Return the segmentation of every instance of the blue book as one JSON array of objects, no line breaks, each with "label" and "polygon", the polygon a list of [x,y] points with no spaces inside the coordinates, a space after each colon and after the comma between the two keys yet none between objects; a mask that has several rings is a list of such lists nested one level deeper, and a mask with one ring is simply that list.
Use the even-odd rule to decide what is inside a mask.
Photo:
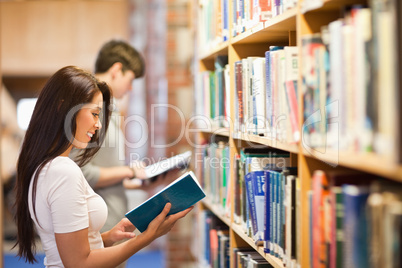
[{"label": "blue book", "polygon": [[265,203],[264,222],[264,252],[266,253],[270,253],[270,246],[271,242],[270,231],[271,225],[270,221],[272,208],[271,207],[271,191],[270,189],[271,187],[270,170],[266,169],[264,169],[264,177],[265,181],[264,186]]},{"label": "blue book", "polygon": [[189,171],[184,174],[157,193],[132,210],[126,213],[125,215],[140,232],[144,232],[152,220],[161,213],[166,203],[170,202],[172,206],[168,215],[174,214],[184,210],[195,204],[206,196],[203,190],[199,184],[193,172]]},{"label": "blue book", "polygon": [[367,199],[369,195],[369,187],[365,186],[351,185],[346,184],[342,186],[344,210],[344,245],[343,252],[344,260],[343,267],[369,267],[369,239],[368,224],[366,207]]},{"label": "blue book", "polygon": [[280,171],[282,169],[275,169],[274,171],[275,166],[267,166],[264,170],[264,177],[265,181],[264,185],[265,189],[264,191],[265,197],[265,202],[264,225],[264,253],[273,253],[273,210],[274,212],[273,198],[274,176],[275,176],[274,172]]},{"label": "blue book", "polygon": [[246,182],[247,196],[249,205],[252,227],[254,238],[254,240],[257,245],[261,243],[262,245],[264,238],[264,202],[265,200],[263,186],[264,188],[264,171],[254,171],[246,174]]}]

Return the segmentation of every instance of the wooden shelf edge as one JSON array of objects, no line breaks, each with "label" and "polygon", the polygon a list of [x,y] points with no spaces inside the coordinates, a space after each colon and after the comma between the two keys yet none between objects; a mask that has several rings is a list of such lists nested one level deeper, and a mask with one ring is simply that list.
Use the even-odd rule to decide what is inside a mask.
[{"label": "wooden shelf edge", "polygon": [[246,40],[254,36],[264,34],[264,35],[269,34],[273,36],[273,39],[278,39],[278,34],[280,37],[280,33],[283,33],[283,37],[287,39],[289,35],[287,35],[289,31],[296,31],[296,17],[298,9],[296,7],[291,9],[287,10],[283,13],[265,22],[260,23],[240,34],[231,38],[230,41],[231,44],[238,44],[248,41]]},{"label": "wooden shelf edge", "polygon": [[259,136],[251,134],[243,133],[232,133],[233,140],[234,139],[241,140],[247,142],[251,142],[265,145],[278,149],[286,151],[297,154],[299,151],[299,147],[297,143],[291,144],[282,142],[266,137]]},{"label": "wooden shelf edge", "polygon": [[230,135],[230,133],[229,128],[218,128],[220,127],[214,128],[214,127],[210,129],[197,129],[199,132],[214,135],[216,135],[229,137]]},{"label": "wooden shelf edge", "polygon": [[391,160],[383,156],[380,156],[374,153],[338,152],[321,149],[307,150],[304,148],[302,152],[304,156],[311,157],[324,162],[334,167],[338,166],[342,166],[353,169],[359,170],[363,172],[367,172],[393,180],[397,181],[402,182],[402,166],[395,163]]},{"label": "wooden shelf edge", "polygon": [[211,49],[208,51],[204,53],[200,53],[201,56],[200,56],[199,60],[208,60],[212,59],[217,55],[226,54],[224,55],[228,54],[228,51],[229,41],[225,41],[215,46]]},{"label": "wooden shelf edge", "polygon": [[280,259],[273,256],[269,254],[265,253],[262,246],[256,246],[253,239],[252,239],[245,234],[241,226],[237,224],[233,223],[232,222],[231,229],[245,241],[253,248],[270,263],[273,267],[278,268],[284,268],[284,264],[283,263]]},{"label": "wooden shelf edge", "polygon": [[365,4],[368,2],[364,0],[322,0],[322,5],[317,4],[313,6],[303,7],[303,4],[301,4],[301,8],[300,13],[305,14],[309,12],[314,12],[331,11],[335,11],[340,9],[345,6],[353,5],[358,4]]},{"label": "wooden shelf edge", "polygon": [[294,7],[294,8],[286,10],[285,12],[265,22],[265,26],[264,29],[267,30],[272,29],[270,28],[275,28],[275,26],[281,24],[286,21],[289,20],[295,20],[295,26],[293,30],[297,29],[296,28],[296,16],[298,12],[298,8],[296,7]]}]

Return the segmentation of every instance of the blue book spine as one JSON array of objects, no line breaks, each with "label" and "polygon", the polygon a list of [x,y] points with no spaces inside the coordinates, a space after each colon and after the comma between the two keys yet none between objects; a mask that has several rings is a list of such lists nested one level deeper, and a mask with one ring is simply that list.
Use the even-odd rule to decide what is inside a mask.
[{"label": "blue book spine", "polygon": [[252,172],[253,188],[255,207],[256,212],[257,230],[256,235],[254,239],[256,243],[262,243],[264,239],[264,201],[265,203],[264,194],[264,171],[254,171],[256,172]]},{"label": "blue book spine", "polygon": [[282,259],[284,257],[285,243],[285,205],[284,207],[285,199],[285,191],[286,177],[285,175],[281,173],[280,175],[281,181],[281,199],[280,203],[281,215],[280,234],[281,241],[280,246],[280,251]]},{"label": "blue book spine", "polygon": [[251,219],[253,235],[254,237],[257,233],[257,229],[258,231],[257,224],[257,219],[255,203],[254,198],[253,186],[253,182],[252,173],[247,173],[245,179],[246,185],[246,189],[248,205],[249,210]]},{"label": "blue book spine", "polygon": [[244,20],[245,16],[244,7],[244,0],[237,0],[240,1],[239,8],[240,8],[239,12],[240,24],[240,32],[244,32],[245,28],[244,27]]},{"label": "blue book spine", "polygon": [[270,239],[271,241],[270,234],[270,229],[271,221],[270,223],[271,209],[271,185],[270,174],[269,170],[265,170],[264,173],[264,178],[265,182],[264,184],[265,204],[264,225],[264,252],[266,253],[270,253]]},{"label": "blue book spine", "polygon": [[256,87],[254,82],[255,80],[255,73],[252,62],[251,63],[249,67],[250,68],[251,68],[252,77],[251,80],[253,81],[252,84],[252,103],[253,108],[252,115],[253,121],[252,119],[253,125],[253,130],[254,128],[253,134],[257,134],[257,127],[258,121],[256,107]]},{"label": "blue book spine", "polygon": [[347,185],[343,185],[342,189],[344,196],[344,225],[344,249],[343,253],[344,259],[344,267],[369,267],[369,248],[368,250],[369,241],[368,226],[366,208],[367,199],[369,194],[369,189],[365,186]]},{"label": "blue book spine", "polygon": [[276,190],[276,197],[277,195],[276,202],[276,212],[277,210],[276,216],[277,214],[276,221],[276,241],[277,249],[275,252],[275,256],[278,257],[280,256],[282,239],[281,238],[281,202],[282,196],[281,198],[282,186],[282,176],[278,171],[276,174],[276,183],[277,181]]},{"label": "blue book spine", "polygon": [[222,9],[222,13],[223,35],[223,41],[227,41],[229,37],[229,25],[228,27],[229,21],[229,9],[228,4],[229,6],[229,1],[225,0],[221,0]]},{"label": "blue book spine", "polygon": [[270,176],[270,180],[271,184],[270,185],[270,206],[271,210],[270,221],[270,240],[271,238],[270,247],[270,254],[273,255],[274,255],[275,240],[275,231],[274,233],[275,227],[275,186],[276,182],[275,178],[275,174],[274,170],[269,172]]},{"label": "blue book spine", "polygon": [[277,256],[277,247],[278,243],[277,230],[277,208],[278,192],[277,194],[278,183],[277,172],[274,172],[274,170],[272,175],[273,177],[273,183],[274,181],[273,188],[273,215],[272,220],[273,224],[272,228],[273,234],[272,238],[273,244],[273,255],[276,256]]}]

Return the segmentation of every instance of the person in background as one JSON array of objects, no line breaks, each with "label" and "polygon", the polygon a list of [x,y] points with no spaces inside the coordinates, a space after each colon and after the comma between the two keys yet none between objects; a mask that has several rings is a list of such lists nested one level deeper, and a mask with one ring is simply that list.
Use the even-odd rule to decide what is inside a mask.
[{"label": "person in background", "polygon": [[[104,200],[94,192],[84,177],[79,165],[84,165],[97,153],[105,137],[110,119],[111,92],[107,84],[95,78],[92,74],[73,66],[67,66],[56,72],[46,83],[38,98],[30,123],[26,132],[17,163],[16,202],[16,219],[18,230],[17,243],[19,256],[31,263],[35,262],[35,230],[39,236],[45,253],[44,266],[49,267],[115,267],[159,237],[168,233],[177,220],[185,216],[192,208],[166,217],[171,206],[168,202],[163,211],[153,220],[145,231],[136,236],[133,232],[135,228],[126,218],[121,219],[116,226],[105,232],[99,232],[106,221],[108,211]],[[75,162],[68,157],[73,147],[82,150]],[[129,239],[121,243],[113,245],[122,239]]]},{"label": "person in background", "polygon": [[[118,223],[123,215],[128,211],[128,201],[122,181],[136,177],[136,178],[145,179],[145,175],[143,171],[143,165],[132,165],[125,160],[125,137],[121,128],[121,123],[122,114],[117,110],[116,100],[121,99],[132,90],[132,86],[134,79],[143,77],[145,70],[145,62],[142,56],[136,49],[126,42],[121,40],[111,40],[103,44],[98,53],[96,58],[94,71],[95,75],[98,79],[107,83],[112,91],[113,98],[112,103],[114,108],[112,112],[110,125],[106,135],[105,140],[97,154],[85,165],[81,167],[83,173],[90,185],[106,202],[108,209],[108,216],[102,231],[108,230]],[[73,150],[69,157],[75,160],[79,155],[79,151]]]}]

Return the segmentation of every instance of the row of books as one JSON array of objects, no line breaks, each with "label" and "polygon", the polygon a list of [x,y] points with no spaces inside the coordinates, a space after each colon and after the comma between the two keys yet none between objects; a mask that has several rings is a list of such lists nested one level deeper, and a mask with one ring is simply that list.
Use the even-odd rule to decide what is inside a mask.
[{"label": "row of books", "polygon": [[290,46],[282,47],[276,46],[272,46],[265,53],[265,57],[248,57],[234,63],[235,91],[235,108],[234,131],[269,137],[277,140],[291,143],[299,141],[298,104],[297,82],[298,74],[298,48]]},{"label": "row of books", "polygon": [[[229,3],[232,0],[200,0],[198,12],[198,41],[200,49],[203,49],[204,54],[221,43],[229,40],[230,28],[231,26],[231,35],[236,36],[252,28],[281,14],[287,10],[296,7],[297,3],[297,0],[236,0]],[[229,7],[230,3],[232,6],[232,13],[233,11],[232,21],[230,21]]]},{"label": "row of books", "polygon": [[198,40],[199,48],[201,53],[205,53],[209,51],[221,43],[229,40],[229,0],[200,0],[199,2],[198,15]]},{"label": "row of books", "polygon": [[[206,146],[204,155],[203,170],[204,177],[202,181],[209,200],[223,216],[230,218],[230,207],[233,202],[234,209],[234,223],[238,224],[245,233],[255,241],[256,245],[264,246],[266,252],[289,262],[295,259],[296,249],[296,241],[290,240],[296,237],[295,233],[296,215],[290,212],[296,212],[296,194],[297,169],[291,166],[290,152],[269,148],[243,148],[240,153],[235,155],[234,164],[234,178],[233,182],[227,178],[229,167],[230,158],[227,152],[228,146],[222,142]],[[287,233],[287,254],[285,257],[285,233]],[[234,188],[233,195],[228,190],[232,182]]]},{"label": "row of books", "polygon": [[283,13],[287,10],[293,8],[297,6],[297,0],[233,0],[233,7],[232,35],[232,36],[236,36],[254,27],[259,24],[269,20]]},{"label": "row of books", "polygon": [[[264,56],[250,56],[234,63],[233,69],[235,73],[231,75],[226,56],[217,56],[214,70],[200,73],[197,80],[197,113],[213,121],[215,126],[228,127],[231,119],[234,123],[234,130],[268,137],[287,143],[302,141],[305,148],[337,150],[359,152],[369,152],[373,151],[382,156],[388,156],[391,161],[399,160],[401,156],[399,132],[401,127],[398,112],[400,100],[397,55],[396,42],[395,13],[387,6],[372,0],[372,8],[360,5],[345,8],[344,17],[323,26],[321,32],[302,36],[301,56],[297,47],[285,47],[271,46]],[[234,77],[234,112],[230,111],[230,76]],[[299,60],[301,64],[301,101],[299,100],[298,85]],[[302,116],[299,116],[299,105],[303,101]]]},{"label": "row of books", "polygon": [[234,63],[234,86],[235,90],[233,119],[230,115],[230,77],[228,65],[222,66],[225,61],[225,56],[217,56],[215,63],[216,69],[212,71],[204,71],[199,74],[197,80],[197,114],[205,116],[215,127],[228,127],[233,120],[234,132],[241,132],[263,136],[289,143],[299,142],[300,136],[300,127],[298,113],[298,92],[297,88],[298,68],[298,48],[290,46],[280,47],[271,45],[270,50],[266,52],[264,57],[248,57]]},{"label": "row of books", "polygon": [[[198,216],[198,224],[202,227],[201,238],[200,240],[202,244],[199,253],[199,267],[208,268],[228,268],[232,267],[241,268],[270,268],[272,267],[260,254],[250,247],[236,248],[231,249],[229,243],[229,228],[223,223],[211,212],[207,210],[203,210]],[[233,260],[233,266],[230,265],[230,258],[232,254]]]},{"label": "row of books", "polygon": [[257,252],[254,250],[250,248],[233,248],[234,267],[239,268],[273,268],[273,266]]},{"label": "row of books", "polygon": [[[329,172],[318,170],[313,173],[311,189],[308,193],[310,248],[312,267],[378,267],[385,263],[394,265],[389,267],[398,267],[401,263],[400,257],[402,228],[402,186],[370,174],[354,171],[333,170]],[[286,267],[297,267],[300,260],[301,210],[301,196],[300,181],[297,175],[297,167],[292,166],[291,155],[287,152],[269,148],[243,148],[235,155],[234,164],[233,196],[226,190],[223,199],[221,189],[228,189],[219,185],[224,181],[221,176],[225,174],[217,165],[213,172],[215,177],[206,179],[209,183],[214,182],[217,190],[208,187],[207,197],[222,209],[225,203],[226,208],[220,211],[221,215],[229,217],[228,207],[233,202],[234,211],[233,220],[258,246],[262,246],[265,252],[281,259]],[[224,144],[209,146],[204,175],[211,172],[211,163],[222,163],[229,160],[229,156],[225,153],[212,162],[207,158],[217,155],[216,151],[223,150]],[[210,148],[216,148],[214,153]],[[226,184],[230,184],[226,177]]]},{"label": "row of books", "polygon": [[348,171],[339,171],[325,172],[317,169],[312,176],[312,189],[309,193],[310,221],[310,251],[312,263],[312,267],[401,267],[402,233],[402,188],[400,184],[391,182],[366,174]]},{"label": "row of books", "polygon": [[230,179],[230,171],[231,169],[230,164],[229,147],[226,141],[218,141],[217,143],[213,143],[206,145],[202,153],[203,157],[202,161],[203,165],[203,177],[201,181],[201,184],[208,197],[209,201],[221,211],[222,215],[225,214],[228,218],[230,215]]},{"label": "row of books", "polygon": [[196,96],[197,100],[196,109],[196,114],[199,116],[204,116],[206,120],[210,121],[211,125],[214,127],[229,127],[230,123],[230,83],[228,57],[226,56],[217,56],[214,63],[215,68],[214,71],[205,71],[198,74],[196,81]]},{"label": "row of books", "polygon": [[242,226],[245,233],[252,238],[256,244],[263,247],[265,252],[281,259],[288,267],[296,265],[296,193],[298,181],[297,174],[297,168],[292,166],[289,152],[268,148],[259,149],[251,148],[241,149],[240,156],[236,158],[235,166],[236,166],[234,206],[234,221]]},{"label": "row of books", "polygon": [[203,210],[199,216],[199,224],[203,230],[200,234],[202,237],[201,241],[203,242],[202,247],[200,262],[202,267],[219,268],[230,268],[230,256],[229,231],[228,227],[209,211]]},{"label": "row of books", "polygon": [[395,16],[389,5],[381,1],[370,1],[374,5],[370,8],[360,5],[345,8],[344,17],[330,23],[321,28],[321,32],[302,36],[302,63],[301,68],[302,76],[303,114],[303,144],[310,148],[319,148],[340,149],[344,151],[366,152],[373,151],[381,155],[388,155],[392,159],[398,159],[400,154],[399,145],[399,88],[397,58],[397,40]]}]

